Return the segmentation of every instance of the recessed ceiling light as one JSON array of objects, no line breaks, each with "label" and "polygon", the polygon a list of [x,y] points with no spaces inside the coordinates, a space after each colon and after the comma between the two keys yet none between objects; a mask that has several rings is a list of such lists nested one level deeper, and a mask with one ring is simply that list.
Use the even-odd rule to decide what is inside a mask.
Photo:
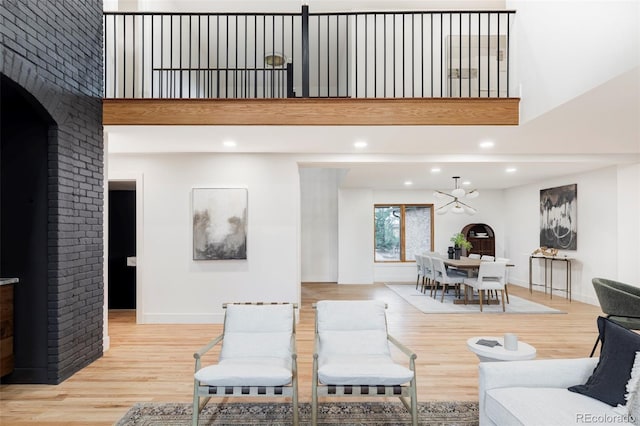
[{"label": "recessed ceiling light", "polygon": [[408,180],[404,182],[404,185],[406,186],[410,186],[414,183],[412,181]]},{"label": "recessed ceiling light", "polygon": [[471,182],[469,181],[463,181],[462,184],[463,185],[467,186],[471,184]]},{"label": "recessed ceiling light", "polygon": [[494,145],[495,145],[493,141],[484,141],[479,144],[480,148],[486,149],[494,147]]},{"label": "recessed ceiling light", "polygon": [[437,173],[441,172],[441,169],[437,167],[435,167],[431,169],[432,174],[433,173]]},{"label": "recessed ceiling light", "polygon": [[364,148],[368,145],[367,142],[363,141],[358,141],[354,143],[354,147],[359,148]]},{"label": "recessed ceiling light", "polygon": [[223,144],[226,147],[235,147],[237,142],[229,140],[228,141],[224,141]]},{"label": "recessed ceiling light", "polygon": [[505,171],[508,173],[513,173],[517,171],[517,169],[513,167],[509,167],[511,168],[507,168]]}]

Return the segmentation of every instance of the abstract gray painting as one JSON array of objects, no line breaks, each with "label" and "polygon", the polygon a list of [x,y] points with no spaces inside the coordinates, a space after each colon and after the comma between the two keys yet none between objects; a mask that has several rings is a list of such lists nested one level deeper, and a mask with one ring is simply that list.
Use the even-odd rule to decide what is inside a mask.
[{"label": "abstract gray painting", "polygon": [[193,260],[247,259],[247,215],[248,193],[247,188],[194,188],[192,192],[193,226]]},{"label": "abstract gray painting", "polygon": [[573,184],[552,188],[540,190],[540,246],[565,250],[577,250],[577,184]]}]

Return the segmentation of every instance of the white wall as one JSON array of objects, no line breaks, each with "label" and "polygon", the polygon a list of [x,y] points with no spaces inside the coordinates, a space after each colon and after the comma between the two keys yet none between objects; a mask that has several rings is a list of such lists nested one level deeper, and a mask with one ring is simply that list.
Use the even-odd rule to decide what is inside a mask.
[{"label": "white wall", "polygon": [[506,8],[517,10],[513,34],[515,38],[516,69],[513,78],[521,83],[520,121],[524,123],[631,69],[639,64],[640,40],[639,32],[640,18],[640,3],[636,0],[595,0],[589,1],[567,0],[556,1],[528,0],[506,0]]},{"label": "white wall", "polygon": [[338,282],[338,186],[345,173],[345,169],[309,168],[300,168],[301,218],[301,270],[302,282]]},{"label": "white wall", "polygon": [[618,232],[617,236],[618,244],[618,279],[623,282],[635,285],[640,286],[640,255],[638,247],[640,240],[640,164],[636,164],[629,166],[620,166],[618,169],[618,191],[617,195],[618,199],[617,208],[618,218]]},{"label": "white wall", "polygon": [[[341,189],[339,208],[339,274],[338,283],[343,284],[371,284],[375,282],[406,281],[416,280],[415,263],[374,263],[374,237],[373,204],[396,203],[401,204],[441,204],[440,200],[436,203],[433,194],[433,190],[376,191],[368,189]],[[481,191],[480,197],[470,200],[470,204],[479,210],[478,214],[471,216],[448,213],[444,215],[434,215],[434,250],[444,254],[451,244],[450,239],[453,234],[461,231],[464,226],[470,223],[486,223],[494,229],[496,236],[496,254],[501,257],[504,252],[504,225],[503,196],[502,191],[489,191]]]},{"label": "white wall", "polygon": [[[226,301],[249,300],[277,300],[300,301],[301,253],[310,250],[311,239],[301,246],[300,176],[295,156],[284,155],[234,154],[199,154],[109,154],[109,176],[137,173],[143,177],[143,236],[144,258],[140,260],[139,321],[163,323],[216,322],[221,320],[221,304]],[[528,287],[528,257],[539,244],[539,190],[576,182],[578,186],[578,250],[565,253],[573,258],[573,295],[576,300],[597,304],[590,279],[597,276],[638,283],[638,237],[640,233],[637,215],[640,193],[640,165],[607,168],[584,174],[549,180],[504,191],[484,191],[471,203],[479,212],[474,216],[448,214],[434,216],[434,250],[444,253],[450,244],[449,238],[469,223],[488,223],[496,232],[496,255],[510,258],[516,266],[510,270],[510,282]],[[377,191],[366,189],[339,189],[337,196],[337,223],[329,220],[316,231],[330,233],[314,254],[326,259],[325,265],[306,272],[320,276],[337,275],[335,281],[341,284],[366,284],[389,281],[411,281],[415,279],[415,264],[377,264],[373,262],[374,243],[373,205],[377,203],[435,203],[431,190]],[[192,261],[190,192],[193,187],[248,187],[249,193],[248,261]],[[336,180],[318,182],[319,187],[336,188]],[[553,273],[560,282],[564,271],[558,264]],[[305,232],[313,232],[314,221],[304,221]],[[534,273],[537,283],[542,279],[538,270]]]},{"label": "white wall", "polygon": [[[510,272],[509,281],[528,288],[529,278],[528,257],[539,245],[539,190],[548,188],[576,183],[578,202],[577,251],[560,251],[559,256],[567,256],[574,259],[572,263],[572,293],[573,299],[598,305],[591,282],[593,277],[602,277],[617,280],[622,278],[621,270],[629,267],[620,268],[619,264],[633,264],[636,272],[624,272],[630,276],[637,273],[637,261],[640,257],[637,243],[638,239],[637,198],[635,206],[629,205],[635,215],[625,214],[624,224],[620,221],[618,209],[621,204],[618,196],[620,187],[625,188],[638,196],[639,181],[625,181],[619,186],[618,175],[622,174],[626,178],[638,173],[638,166],[627,168],[619,174],[618,167],[611,167],[587,173],[550,180],[507,190],[505,194],[505,205],[508,211],[506,219],[506,239],[505,254],[517,264]],[[553,273],[556,286],[562,287],[564,283],[564,264],[556,261]],[[535,282],[539,283],[543,282],[542,270],[534,262],[533,273]],[[626,231],[621,231],[620,226],[631,227],[632,237],[624,239],[620,237],[621,232],[626,235]]]},{"label": "white wall", "polygon": [[[187,323],[220,322],[222,318],[222,303],[234,301],[300,301],[299,214],[299,183],[297,163],[288,156],[267,155],[197,154],[113,154],[109,156],[109,175],[135,171],[144,176],[143,200],[144,216],[144,258],[139,260],[142,279],[137,283],[143,312],[137,316],[143,323]],[[192,231],[191,190],[195,187],[248,187],[248,260],[192,261]]]},{"label": "white wall", "polygon": [[339,194],[339,215],[338,234],[339,238],[338,261],[338,284],[373,284],[373,261],[374,249],[373,234],[374,220],[372,207],[373,203],[373,191],[369,189],[340,189]]}]

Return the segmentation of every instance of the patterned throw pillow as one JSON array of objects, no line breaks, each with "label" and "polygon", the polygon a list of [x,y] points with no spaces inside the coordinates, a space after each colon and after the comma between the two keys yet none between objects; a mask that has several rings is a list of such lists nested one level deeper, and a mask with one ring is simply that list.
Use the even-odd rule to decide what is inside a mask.
[{"label": "patterned throw pillow", "polygon": [[626,405],[619,405],[613,409],[615,412],[620,415],[636,426],[640,426],[640,352],[636,352],[635,359],[631,372],[631,377],[626,386],[626,392],[625,397],[626,401]]},{"label": "patterned throw pillow", "polygon": [[631,372],[631,377],[627,385],[627,393],[625,396],[627,402],[626,406],[628,410],[628,413],[634,425],[640,426],[640,352],[636,352],[635,362]]}]

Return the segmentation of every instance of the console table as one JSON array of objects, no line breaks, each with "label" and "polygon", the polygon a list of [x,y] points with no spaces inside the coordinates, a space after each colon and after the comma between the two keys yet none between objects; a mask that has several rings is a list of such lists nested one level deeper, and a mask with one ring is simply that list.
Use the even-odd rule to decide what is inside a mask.
[{"label": "console table", "polygon": [[[553,291],[557,291],[564,292],[567,299],[571,302],[571,265],[572,259],[567,257],[532,255],[529,258],[529,289],[531,294],[534,286],[544,287],[545,294],[547,294],[547,290],[548,288],[551,299],[553,296]],[[565,287],[563,288],[553,287],[553,266],[554,262],[560,262],[565,264]],[[544,283],[539,283],[537,284],[533,282],[533,260],[536,259],[543,260],[539,263],[544,267]]]}]

